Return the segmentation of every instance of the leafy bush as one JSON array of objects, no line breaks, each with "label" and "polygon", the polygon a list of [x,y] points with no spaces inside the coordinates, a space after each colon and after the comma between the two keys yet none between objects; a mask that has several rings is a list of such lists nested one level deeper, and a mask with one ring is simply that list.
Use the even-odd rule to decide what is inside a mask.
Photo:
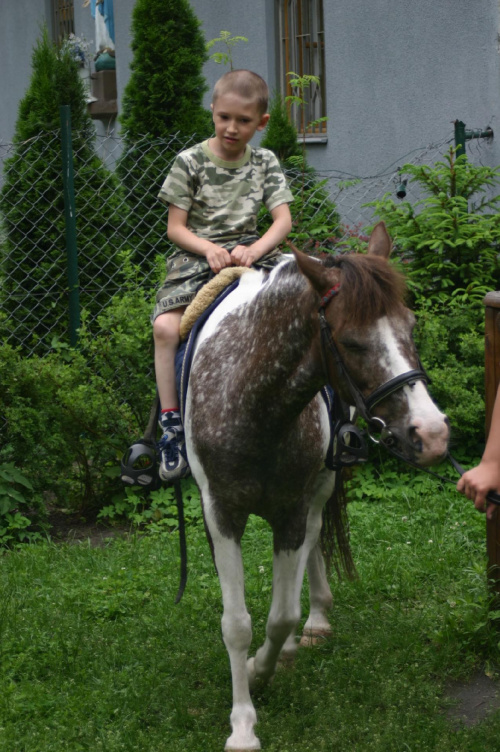
[{"label": "leafy bush", "polygon": [[33,494],[33,486],[27,477],[20,472],[13,463],[0,463],[0,547],[9,546],[19,542],[32,542],[41,538],[41,533],[29,529],[34,520],[40,521],[44,515],[44,507],[39,498]]},{"label": "leafy bush", "polygon": [[[133,490],[128,488],[123,496],[117,495],[110,505],[103,507],[99,514],[100,519],[111,520],[124,519],[129,521],[135,526],[146,526],[150,532],[157,532],[168,531],[176,528],[178,524],[177,508],[174,488],[170,485],[151,492],[147,498],[139,489]],[[194,481],[190,478],[183,480],[182,485],[184,516],[186,524],[192,524],[202,521],[202,512],[199,493]]]},{"label": "leafy bush", "polygon": [[32,481],[33,493],[49,504],[84,512],[90,509],[99,509],[116,495],[124,493],[119,476],[119,461],[126,448],[141,435],[147,420],[155,388],[152,373],[152,338],[149,317],[152,305],[134,279],[138,269],[131,266],[127,254],[121,256],[126,274],[122,294],[113,298],[90,332],[85,323],[81,330],[81,350],[73,350],[54,338],[52,352],[40,357],[23,358],[20,351],[6,345],[0,346],[0,413],[6,422],[0,423],[0,461],[11,462]]},{"label": "leafy bush", "polygon": [[407,164],[401,170],[426,196],[412,205],[409,201],[397,203],[387,194],[381,199],[366,204],[373,207],[375,216],[385,221],[389,232],[395,242],[396,253],[404,264],[410,289],[417,304],[431,301],[446,306],[450,297],[457,297],[466,302],[478,303],[487,291],[498,288],[500,284],[499,248],[500,244],[500,196],[487,197],[487,189],[498,184],[500,169],[472,165],[464,154],[457,158],[452,147],[442,161],[432,166]]},{"label": "leafy bush", "polygon": [[428,387],[436,402],[449,418],[452,428],[452,442],[458,451],[477,457],[484,439],[485,408],[484,401],[484,311],[480,308],[468,305],[459,300],[450,298],[446,312],[435,306],[422,304],[417,312],[418,325],[414,334],[420,357],[433,382]]}]

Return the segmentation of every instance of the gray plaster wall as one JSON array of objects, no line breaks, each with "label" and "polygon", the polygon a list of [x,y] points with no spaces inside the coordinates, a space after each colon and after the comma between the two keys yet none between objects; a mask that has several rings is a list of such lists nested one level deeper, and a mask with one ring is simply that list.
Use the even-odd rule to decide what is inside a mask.
[{"label": "gray plaster wall", "polygon": [[500,78],[498,46],[498,0],[417,0],[325,0],[327,89],[329,142],[327,146],[314,146],[315,161],[319,167],[326,162],[337,169],[360,175],[374,174],[382,170],[395,159],[420,146],[439,141],[453,130],[452,120],[461,119],[470,128],[498,127],[497,137],[484,150],[485,159],[492,164],[500,164]]},{"label": "gray plaster wall", "polygon": [[[325,47],[327,74],[328,144],[313,144],[308,148],[309,162],[326,174],[336,170],[349,174],[365,176],[379,173],[417,148],[441,141],[453,131],[453,121],[459,118],[470,128],[492,127],[498,133],[491,143],[483,143],[481,157],[485,164],[500,165],[500,56],[498,50],[499,0],[404,0],[324,0],[326,38]],[[207,40],[217,37],[222,29],[247,37],[250,42],[234,47],[235,67],[247,67],[261,74],[273,89],[277,84],[275,0],[190,0]],[[30,75],[31,50],[38,36],[40,23],[49,19],[49,0],[0,0],[0,48],[3,52],[4,74],[0,81],[0,142],[8,142],[12,138],[19,100],[24,94]],[[119,0],[115,9],[117,76],[119,107],[130,72],[131,53],[131,20],[134,0]],[[76,33],[94,39],[90,10],[75,0]],[[204,71],[210,89],[226,68],[209,61]]]},{"label": "gray plaster wall", "polygon": [[37,39],[40,34],[40,28],[47,19],[49,10],[49,0],[16,0],[12,2],[5,0],[0,0],[0,48],[2,59],[2,74],[0,78],[0,143],[8,143],[12,140],[17,114],[19,102],[26,90],[30,80],[32,52]]}]

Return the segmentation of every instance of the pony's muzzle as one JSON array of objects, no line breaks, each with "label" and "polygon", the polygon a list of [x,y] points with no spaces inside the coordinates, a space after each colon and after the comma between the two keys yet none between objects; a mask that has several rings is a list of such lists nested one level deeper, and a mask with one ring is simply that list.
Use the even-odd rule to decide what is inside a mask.
[{"label": "pony's muzzle", "polygon": [[409,444],[415,452],[419,463],[424,466],[434,464],[442,460],[447,455],[450,432],[449,421],[445,415],[440,414],[440,419],[436,419],[432,421],[421,419],[414,420],[408,431]]}]

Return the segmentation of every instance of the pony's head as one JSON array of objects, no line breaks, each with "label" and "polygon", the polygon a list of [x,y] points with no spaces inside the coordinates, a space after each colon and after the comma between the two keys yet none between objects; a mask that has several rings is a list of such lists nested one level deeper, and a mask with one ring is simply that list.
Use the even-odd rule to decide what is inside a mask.
[{"label": "pony's head", "polygon": [[299,252],[295,253],[299,268],[309,281],[317,297],[318,308],[323,310],[323,329],[327,329],[326,341],[323,337],[323,360],[327,379],[346,401],[355,406],[364,417],[385,426],[384,431],[396,439],[402,454],[424,466],[439,461],[447,452],[449,433],[448,421],[432,401],[427,390],[425,378],[412,337],[414,317],[404,303],[405,287],[404,278],[388,262],[391,250],[391,242],[384,225],[381,221],[374,229],[370,238],[367,254],[349,254],[337,256],[325,262],[319,262]]}]

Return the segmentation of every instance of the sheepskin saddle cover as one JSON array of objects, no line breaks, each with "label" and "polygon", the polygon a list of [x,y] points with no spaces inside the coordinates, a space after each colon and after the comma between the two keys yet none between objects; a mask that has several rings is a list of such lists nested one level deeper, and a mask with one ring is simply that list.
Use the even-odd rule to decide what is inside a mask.
[{"label": "sheepskin saddle cover", "polygon": [[215,300],[222,291],[240,277],[246,272],[251,270],[246,267],[233,266],[225,268],[199,290],[193,300],[186,309],[182,317],[180,327],[180,333],[181,341],[185,340],[189,334],[195,323],[201,315]]}]

